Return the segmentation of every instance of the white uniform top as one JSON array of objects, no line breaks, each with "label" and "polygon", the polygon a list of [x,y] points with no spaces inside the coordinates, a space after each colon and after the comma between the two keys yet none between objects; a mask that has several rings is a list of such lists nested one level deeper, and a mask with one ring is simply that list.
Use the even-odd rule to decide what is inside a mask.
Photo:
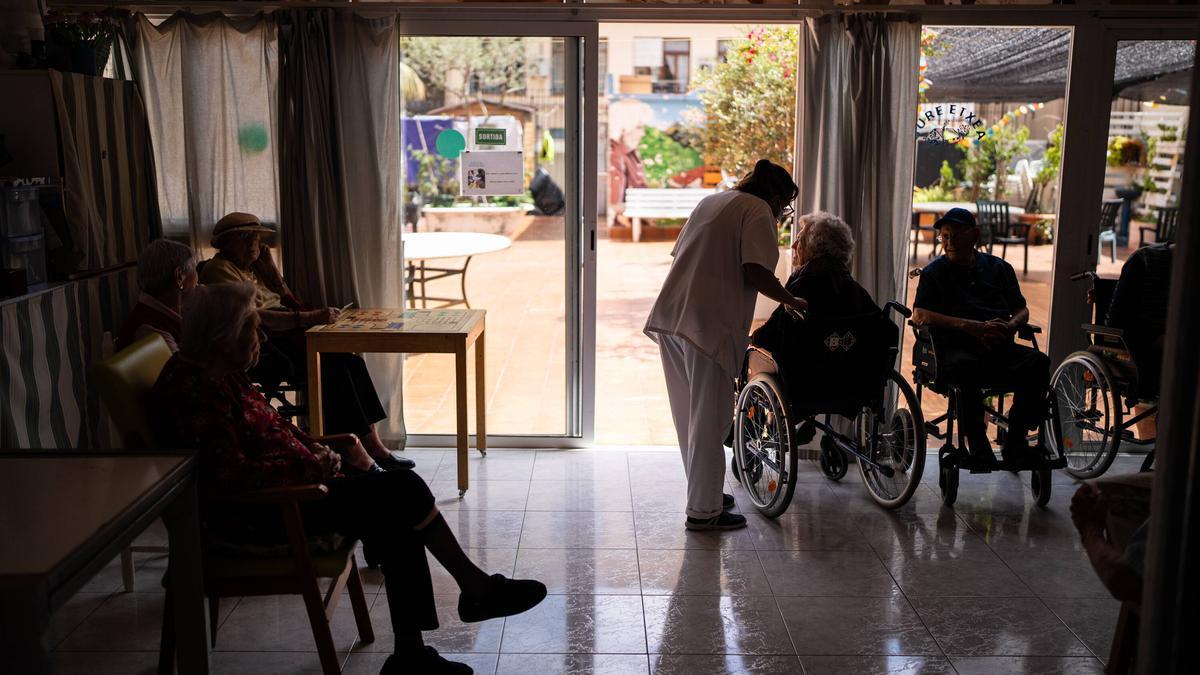
[{"label": "white uniform top", "polygon": [[735,190],[710,195],[700,201],[682,230],[672,251],[673,261],[667,277],[647,320],[644,331],[656,343],[658,333],[675,335],[687,341],[707,357],[718,363],[732,379],[739,372],[747,345],[758,291],[745,280],[742,264],[753,263],[774,271],[779,255],[776,221],[769,205],[763,199]]}]

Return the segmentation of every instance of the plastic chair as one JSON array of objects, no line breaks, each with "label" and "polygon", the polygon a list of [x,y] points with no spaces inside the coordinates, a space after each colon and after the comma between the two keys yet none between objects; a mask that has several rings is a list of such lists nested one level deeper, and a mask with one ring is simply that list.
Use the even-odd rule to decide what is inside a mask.
[{"label": "plastic chair", "polygon": [[1173,241],[1179,216],[1179,207],[1158,207],[1157,212],[1157,222],[1155,226],[1139,226],[1139,248],[1146,246],[1145,238],[1146,232],[1155,232],[1154,243],[1161,243]]},{"label": "plastic chair", "polygon": [[1099,247],[1097,251],[1098,257],[1100,248],[1107,242],[1110,246],[1110,261],[1115,263],[1116,259],[1117,236],[1116,231],[1117,221],[1122,205],[1122,200],[1105,200],[1102,205],[1098,234]]}]

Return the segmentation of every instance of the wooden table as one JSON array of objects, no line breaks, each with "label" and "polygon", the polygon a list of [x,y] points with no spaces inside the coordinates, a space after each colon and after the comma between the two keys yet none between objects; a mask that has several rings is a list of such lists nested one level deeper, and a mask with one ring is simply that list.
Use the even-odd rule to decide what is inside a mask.
[{"label": "wooden table", "polygon": [[[466,293],[465,274],[473,256],[497,252],[511,247],[512,243],[508,237],[495,234],[471,232],[421,232],[402,234],[404,257],[408,267],[408,295],[413,308],[419,299],[424,309],[428,301],[443,302],[447,306],[462,304],[470,308]],[[461,299],[428,296],[425,287],[428,282],[459,275],[461,282]],[[462,268],[427,266],[426,261],[465,258]],[[419,284],[420,292],[415,291]]]},{"label": "wooden table", "polygon": [[463,496],[468,488],[468,429],[467,352],[473,346],[475,358],[476,440],[478,451],[486,457],[485,392],[485,310],[418,309],[357,309],[344,311],[335,323],[311,328],[306,333],[308,360],[308,400],[310,425],[314,435],[324,434],[323,425],[320,356],[322,352],[446,353],[455,355],[457,453],[459,496]]},{"label": "wooden table", "polygon": [[208,623],[204,604],[196,475],[197,460],[189,454],[100,453],[43,450],[0,454],[0,592],[0,673],[52,673],[51,650],[46,631],[51,615],[158,517],[164,517],[170,536],[170,579],[179,673],[208,673]]}]

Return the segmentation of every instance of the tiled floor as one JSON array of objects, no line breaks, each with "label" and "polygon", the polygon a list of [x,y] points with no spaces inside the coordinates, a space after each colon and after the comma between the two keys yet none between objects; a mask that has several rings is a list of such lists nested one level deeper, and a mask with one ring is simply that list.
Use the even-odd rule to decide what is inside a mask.
[{"label": "tiled floor", "polygon": [[[908,506],[888,513],[870,502],[854,470],[839,484],[829,483],[812,464],[804,467],[791,509],[775,522],[756,515],[738,486],[731,486],[751,524],[746,530],[722,534],[685,532],[682,525],[683,473],[677,453],[638,451],[493,451],[486,459],[472,458],[473,486],[461,503],[447,481],[455,459],[446,451],[414,450],[419,470],[435,487],[439,505],[471,556],[489,571],[542,579],[552,595],[526,615],[465,626],[455,618],[456,586],[431,558],[442,628],[427,635],[429,644],[484,673],[1061,673],[1101,673],[1119,607],[1094,577],[1067,514],[1073,480],[1058,474],[1049,508],[1037,509],[1029,495],[1028,474],[964,475],[956,509],[941,508],[933,470]],[[122,594],[119,569],[111,564],[53,618],[58,671],[91,675],[148,673],[154,671],[160,618],[162,559],[139,554],[138,592]],[[215,673],[318,673],[319,668],[303,607],[296,596],[225,601],[213,664]],[[365,571],[377,640],[358,644],[348,602],[340,603],[333,633],[349,674],[376,673],[392,644],[379,572]],[[1134,471],[1141,458],[1121,457],[1112,472]],[[152,530],[146,538],[161,542],[161,530]]]}]

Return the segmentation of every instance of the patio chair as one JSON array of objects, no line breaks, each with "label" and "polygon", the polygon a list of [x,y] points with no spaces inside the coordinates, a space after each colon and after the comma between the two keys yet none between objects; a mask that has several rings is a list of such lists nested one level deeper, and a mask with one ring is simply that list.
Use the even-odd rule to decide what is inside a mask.
[{"label": "patio chair", "polygon": [[1154,243],[1163,243],[1173,241],[1179,214],[1179,207],[1158,207],[1157,212],[1157,222],[1155,226],[1139,226],[1139,248],[1146,246],[1145,235],[1149,230],[1155,233]]},{"label": "patio chair", "polygon": [[988,252],[992,254],[995,244],[1001,244],[1001,258],[1006,259],[1007,245],[1024,246],[1023,276],[1028,274],[1029,246],[1029,223],[1011,223],[1010,207],[1007,202],[997,201],[976,201],[978,215],[977,220],[986,238]]},{"label": "patio chair", "polygon": [[1106,242],[1110,245],[1110,261],[1115,263],[1116,259],[1117,237],[1117,220],[1124,200],[1107,200],[1103,202],[1102,207],[1098,233],[1098,258],[1100,249]]},{"label": "patio chair", "polygon": [[915,260],[918,254],[918,246],[921,240],[921,231],[928,231],[932,233],[930,239],[932,243],[932,247],[928,258],[932,260],[936,256],[938,247],[937,230],[932,224],[927,225],[923,225],[921,221],[923,214],[917,211],[912,211],[911,230],[913,233],[913,250],[912,259]]}]

